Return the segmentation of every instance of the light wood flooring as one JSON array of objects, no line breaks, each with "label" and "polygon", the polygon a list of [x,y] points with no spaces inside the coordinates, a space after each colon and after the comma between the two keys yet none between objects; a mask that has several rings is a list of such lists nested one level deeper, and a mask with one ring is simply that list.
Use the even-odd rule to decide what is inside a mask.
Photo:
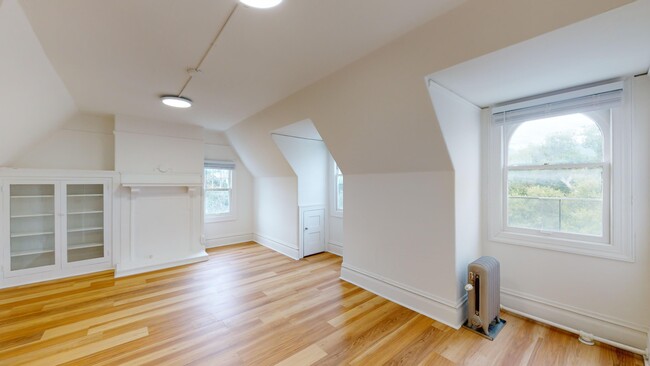
[{"label": "light wood flooring", "polygon": [[575,336],[508,314],[502,316],[509,322],[494,343],[465,330],[457,331],[339,279],[341,258],[326,253],[295,261],[252,243],[211,250],[208,262],[119,279],[107,273],[0,291],[0,365],[32,364],[49,366],[58,364],[95,365],[380,365],[644,365],[641,357],[606,346],[587,346],[579,343]]}]

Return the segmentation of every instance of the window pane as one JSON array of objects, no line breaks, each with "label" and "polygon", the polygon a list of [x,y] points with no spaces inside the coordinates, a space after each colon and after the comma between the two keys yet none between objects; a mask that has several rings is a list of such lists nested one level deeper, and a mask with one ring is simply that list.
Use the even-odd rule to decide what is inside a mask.
[{"label": "window pane", "polygon": [[205,191],[205,215],[217,215],[230,213],[230,191]]},{"label": "window pane", "polygon": [[337,179],[337,210],[342,212],[343,208],[343,176],[338,174]]},{"label": "window pane", "polygon": [[213,169],[207,168],[204,170],[205,180],[205,189],[231,188],[231,175],[232,171],[224,169]]},{"label": "window pane", "polygon": [[508,205],[507,210],[508,226],[521,228],[599,236],[603,236],[603,191],[602,168],[583,168],[581,169],[561,169],[508,171]]},{"label": "window pane", "polygon": [[[603,162],[603,134],[598,126],[591,117],[586,114],[572,114],[526,122],[517,127],[510,140],[508,147],[508,166],[514,166],[590,163]],[[599,116],[603,118],[609,115],[609,111],[602,111],[589,114],[595,118]]]}]

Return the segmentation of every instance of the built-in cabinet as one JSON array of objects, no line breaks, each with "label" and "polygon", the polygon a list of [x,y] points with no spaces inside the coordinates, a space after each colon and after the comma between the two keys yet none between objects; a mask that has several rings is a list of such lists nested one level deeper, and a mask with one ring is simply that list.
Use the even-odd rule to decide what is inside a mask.
[{"label": "built-in cabinet", "polygon": [[111,237],[112,179],[107,177],[97,178],[71,178],[67,177],[42,179],[9,177],[2,179],[2,219],[1,224],[2,262],[4,286],[33,282],[91,272],[111,268]]},{"label": "built-in cabinet", "polygon": [[60,222],[55,183],[33,183],[25,182],[8,184],[2,187],[5,205],[3,217],[5,218],[4,226],[8,235],[8,245],[4,245],[5,253],[5,262],[3,267],[6,277],[16,274],[50,270],[59,262],[59,255],[57,236],[57,228]]}]

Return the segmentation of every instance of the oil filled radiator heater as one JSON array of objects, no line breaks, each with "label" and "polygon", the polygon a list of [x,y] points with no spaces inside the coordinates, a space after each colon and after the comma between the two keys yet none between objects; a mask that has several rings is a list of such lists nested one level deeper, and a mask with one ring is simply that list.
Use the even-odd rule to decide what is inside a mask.
[{"label": "oil filled radiator heater", "polygon": [[484,256],[468,265],[468,282],[465,288],[468,295],[468,319],[463,326],[491,340],[493,340],[504,326],[506,322],[500,318],[500,267],[499,263],[494,257]]}]

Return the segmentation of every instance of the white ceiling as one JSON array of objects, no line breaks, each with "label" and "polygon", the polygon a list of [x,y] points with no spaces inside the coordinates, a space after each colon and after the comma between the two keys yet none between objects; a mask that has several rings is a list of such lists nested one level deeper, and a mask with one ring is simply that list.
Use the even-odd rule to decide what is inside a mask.
[{"label": "white ceiling", "polygon": [[195,124],[218,130],[223,130],[305,87],[464,1],[458,0],[286,0],[277,8],[262,10],[239,6],[220,39],[202,67],[203,73],[192,81],[184,95],[194,100],[195,106],[189,110],[175,110],[163,107],[158,99],[160,95],[178,93],[187,77],[186,68],[195,66],[207,48],[229,12],[236,4],[236,0],[20,0],[22,5],[47,55],[80,109],[87,112],[131,115],[162,120]]},{"label": "white ceiling", "polygon": [[605,80],[647,72],[650,65],[650,0],[640,0],[630,4],[586,20],[466,62],[433,74],[430,78],[476,105],[483,107],[531,96]]}]

